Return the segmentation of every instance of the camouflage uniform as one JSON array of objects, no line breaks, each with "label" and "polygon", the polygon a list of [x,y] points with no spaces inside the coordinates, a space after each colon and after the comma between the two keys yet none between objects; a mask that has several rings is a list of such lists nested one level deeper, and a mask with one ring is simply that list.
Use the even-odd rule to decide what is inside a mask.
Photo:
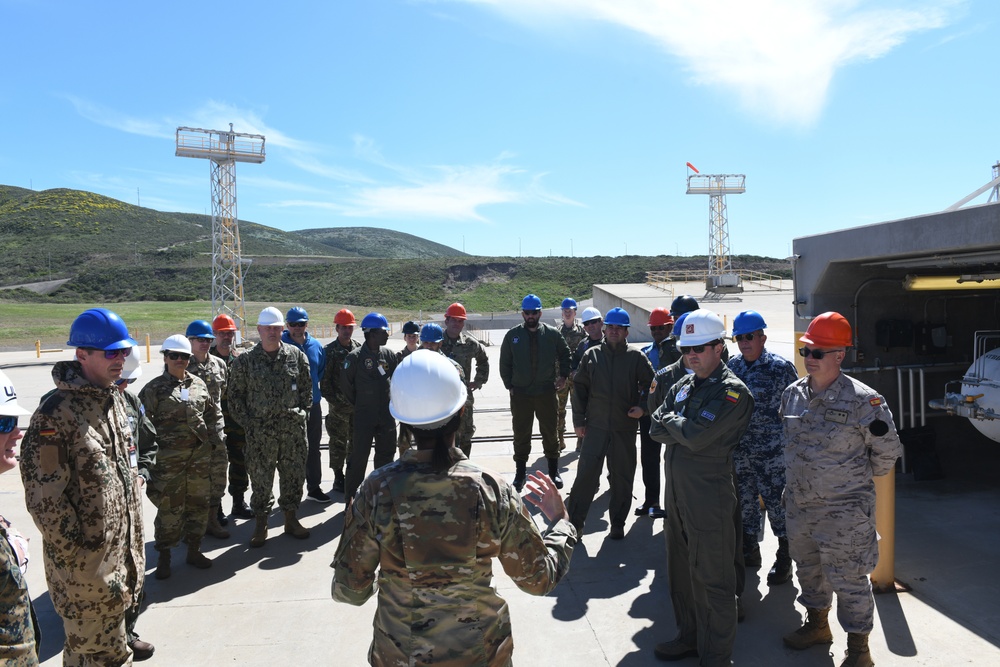
[{"label": "camouflage uniform", "polygon": [[230,369],[228,391],[231,411],[235,418],[246,430],[246,459],[252,485],[251,508],[258,518],[269,513],[274,501],[272,489],[276,469],[279,476],[279,508],[285,512],[297,510],[301,501],[305,479],[308,447],[306,437],[306,421],[312,405],[312,383],[307,356],[296,347],[282,342],[273,359],[260,345],[236,359]]},{"label": "camouflage uniform", "polygon": [[398,665],[451,667],[510,666],[513,644],[508,608],[493,586],[492,560],[496,557],[519,589],[535,595],[547,595],[567,572],[577,533],[570,523],[560,520],[541,535],[518,495],[502,477],[471,464],[464,457],[446,472],[435,473],[430,463],[432,451],[411,449],[398,461],[375,471],[364,483],[351,506],[332,566],[335,570],[332,593],[335,600],[360,606],[374,594],[376,572],[378,568],[378,604],[374,621],[374,639],[369,652],[369,663],[380,666]]},{"label": "camouflage uniform", "polygon": [[[228,371],[226,363],[216,356],[208,355],[204,363],[199,362],[196,357],[192,355],[187,370],[188,372],[204,381],[216,406],[221,406],[223,398],[226,394],[226,387]],[[218,445],[214,446],[211,453],[209,470],[210,488],[209,503],[210,507],[220,506],[222,498],[225,494],[226,488],[228,461],[227,451],[224,442],[225,419],[221,409],[217,411],[218,419],[217,431],[223,434]]]},{"label": "camouflage uniform", "polygon": [[142,593],[145,556],[140,494],[137,485],[137,453],[128,424],[124,400],[116,387],[97,387],[86,381],[78,361],[59,361],[51,370],[57,389],[35,412],[21,446],[20,470],[25,489],[25,503],[43,537],[44,563],[52,604],[63,620],[66,637],[63,652],[63,665],[132,665],[132,655],[126,639],[125,614]]},{"label": "camouflage uniform", "polygon": [[474,378],[469,383],[469,398],[467,402],[465,411],[462,416],[460,428],[456,438],[458,444],[467,457],[471,454],[471,441],[476,429],[473,414],[475,401],[473,387],[480,388],[488,381],[490,369],[488,356],[482,343],[463,331],[457,339],[450,338],[446,331],[441,350],[444,354],[459,364],[463,370],[464,378],[473,378],[472,371],[472,360],[476,361],[476,372]]},{"label": "camouflage uniform", "polygon": [[364,479],[373,441],[375,450],[374,465],[376,469],[392,462],[395,454],[396,433],[396,423],[389,411],[389,383],[397,362],[397,356],[384,345],[374,352],[366,345],[361,345],[346,356],[340,379],[342,395],[355,407],[353,442],[345,482],[345,498],[352,497]]},{"label": "camouflage uniform", "polygon": [[653,378],[653,370],[646,356],[624,343],[613,346],[606,342],[587,350],[576,375],[572,407],[573,425],[586,428],[580,451],[578,470],[567,505],[571,520],[578,529],[582,529],[599,485],[601,473],[606,458],[610,482],[609,518],[612,526],[624,527],[630,508],[636,463],[635,440],[638,420],[628,416],[628,411],[635,406],[643,407],[646,392]]},{"label": "camouflage uniform", "polygon": [[38,654],[40,635],[22,567],[27,563],[27,557],[21,564],[13,542],[18,534],[16,530],[12,529],[6,519],[0,516],[0,665],[7,667],[33,667],[39,665]]},{"label": "camouflage uniform", "polygon": [[[557,416],[557,431],[560,450],[565,448],[564,436],[566,428],[566,422],[567,404],[573,384],[572,377],[569,378],[561,390],[557,390],[558,411]],[[570,351],[575,351],[581,342],[588,337],[580,321],[574,321],[572,326],[568,327],[563,323],[560,328],[560,332],[564,338]]]},{"label": "camouflage uniform", "polygon": [[[247,472],[244,452],[246,439],[245,430],[233,417],[229,409],[228,400],[228,391],[224,391],[221,403],[221,409],[225,424],[225,445],[229,464],[228,473],[228,491],[230,495],[242,497],[249,488],[249,478]],[[236,358],[244,352],[243,348],[231,347],[229,357],[223,357],[214,345],[210,350],[210,354],[224,361],[229,369]]]},{"label": "camouflage uniform", "polygon": [[177,545],[182,538],[191,547],[198,548],[207,526],[211,489],[210,476],[213,448],[223,448],[221,412],[205,382],[187,371],[182,381],[165,371],[144,386],[139,395],[148,416],[156,430],[157,456],[146,495],[158,509],[154,522],[154,537],[156,550],[167,550]]},{"label": "camouflage uniform", "polygon": [[891,414],[882,396],[866,385],[842,373],[826,390],[812,396],[808,375],[786,388],[781,398],[780,412],[784,423],[784,456],[786,468],[785,504],[790,554],[795,562],[801,591],[798,601],[810,609],[829,609],[836,591],[838,620],[847,632],[869,634],[873,627],[874,602],[869,577],[878,560],[878,549],[875,525],[875,493],[873,477],[889,474],[902,450]]},{"label": "camouflage uniform", "polygon": [[327,361],[324,374],[320,384],[320,390],[323,398],[327,400],[329,408],[325,423],[329,438],[329,447],[330,467],[336,472],[342,474],[345,462],[352,446],[354,426],[354,406],[346,398],[340,389],[340,377],[344,361],[349,353],[362,345],[358,342],[351,339],[349,347],[345,347],[336,339],[324,347]]},{"label": "camouflage uniform", "polygon": [[680,643],[696,648],[702,665],[729,664],[736,632],[738,582],[735,564],[740,554],[738,501],[735,487],[732,455],[753,413],[754,400],[744,384],[721,362],[708,378],[700,380],[693,374],[683,376],[666,391],[664,402],[652,415],[650,433],[652,438],[665,444],[665,501],[669,583]]},{"label": "camouflage uniform", "polygon": [[755,399],[755,408],[748,428],[734,454],[744,534],[748,536],[758,534],[763,528],[763,519],[758,496],[763,499],[772,530],[777,537],[786,538],[785,512],[780,500],[785,483],[785,472],[782,439],[782,425],[779,413],[782,391],[797,379],[797,371],[791,362],[764,349],[759,358],[751,364],[746,363],[741,353],[729,360],[728,366],[748,387]]}]

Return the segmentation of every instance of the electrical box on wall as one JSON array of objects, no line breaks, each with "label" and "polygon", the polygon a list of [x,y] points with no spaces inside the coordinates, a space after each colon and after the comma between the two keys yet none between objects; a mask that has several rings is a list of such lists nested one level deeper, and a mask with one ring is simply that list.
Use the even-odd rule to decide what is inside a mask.
[{"label": "electrical box on wall", "polygon": [[915,354],[924,355],[943,354],[946,350],[949,344],[949,338],[946,326],[942,323],[920,322],[915,326],[914,347]]},{"label": "electrical box on wall", "polygon": [[881,348],[906,347],[913,345],[914,339],[914,332],[913,323],[908,320],[879,320],[876,324],[876,345]]}]

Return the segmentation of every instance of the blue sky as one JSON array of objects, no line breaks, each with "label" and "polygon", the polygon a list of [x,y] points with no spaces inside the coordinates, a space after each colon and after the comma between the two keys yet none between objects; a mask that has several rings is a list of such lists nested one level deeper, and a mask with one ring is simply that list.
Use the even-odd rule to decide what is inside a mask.
[{"label": "blue sky", "polygon": [[290,3],[256,2],[90,3],[48,0],[0,0],[2,83],[0,87],[0,183],[22,187],[83,189],[165,211],[211,212],[208,162],[173,156],[177,125],[266,135],[267,161],[237,166],[239,218],[287,230],[368,225],[405,231],[478,255],[708,254],[708,197],[685,194],[688,161],[707,174],[746,174],[747,193],[727,198],[731,252],[785,257],[795,236],[933,212],[947,207],[991,180],[991,166],[1000,158],[995,117],[1000,106],[995,65],[1000,9],[997,0],[714,0],[710,3],[664,0],[346,0]]}]

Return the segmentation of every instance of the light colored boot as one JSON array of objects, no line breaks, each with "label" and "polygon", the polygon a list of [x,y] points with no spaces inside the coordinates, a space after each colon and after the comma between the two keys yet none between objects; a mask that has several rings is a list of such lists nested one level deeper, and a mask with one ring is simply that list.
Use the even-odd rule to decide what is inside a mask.
[{"label": "light colored boot", "polygon": [[220,524],[218,518],[219,506],[217,505],[210,507],[207,525],[206,528],[206,534],[219,539],[228,539],[230,536],[230,532]]},{"label": "light colored boot", "polygon": [[305,539],[310,536],[310,532],[297,521],[295,510],[289,510],[285,512],[284,532],[297,539]]},{"label": "light colored boot", "polygon": [[190,564],[199,569],[207,569],[211,567],[212,563],[200,550],[200,539],[189,539],[186,558],[186,563]]},{"label": "light colored boot", "polygon": [[264,515],[256,515],[256,522],[254,531],[249,543],[250,547],[255,548],[262,547],[266,542],[268,531],[268,519],[266,514]]},{"label": "light colored boot", "polygon": [[814,645],[831,643],[833,639],[828,622],[828,614],[831,608],[820,609],[808,608],[806,620],[802,627],[793,632],[788,634],[783,637],[784,644],[796,650],[802,650]]},{"label": "light colored boot", "polygon": [[868,634],[856,633],[848,633],[848,647],[845,658],[840,667],[874,667],[868,645]]}]

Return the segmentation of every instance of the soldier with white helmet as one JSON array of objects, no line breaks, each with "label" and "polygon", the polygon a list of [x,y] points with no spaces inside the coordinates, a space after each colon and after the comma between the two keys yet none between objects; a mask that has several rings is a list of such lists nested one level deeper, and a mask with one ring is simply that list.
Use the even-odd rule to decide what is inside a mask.
[{"label": "soldier with white helmet", "polygon": [[154,545],[159,554],[155,575],[158,580],[171,576],[171,549],[183,539],[187,546],[186,562],[200,569],[210,568],[211,562],[199,549],[208,524],[211,490],[211,466],[213,449],[224,447],[221,410],[205,382],[187,370],[192,354],[192,347],[187,337],[179,334],[168,337],[161,346],[164,362],[164,372],[144,386],[139,395],[146,413],[156,430],[157,453],[146,494],[158,509],[154,524]]},{"label": "soldier with white helmet", "polygon": [[[430,350],[417,350],[402,361],[392,377],[390,413],[414,433],[416,445],[395,462],[377,469],[364,482],[346,513],[344,529],[334,560],[333,599],[359,606],[377,592],[374,636],[368,659],[374,665],[448,664],[453,665],[510,665],[514,648],[508,608],[495,589],[492,563],[495,558],[518,588],[533,595],[547,595],[567,572],[577,536],[557,490],[545,474],[533,473],[528,484],[530,493],[523,499],[502,476],[473,465],[454,444],[468,390],[451,361]],[[541,534],[523,504],[523,500],[539,508],[552,525]]]},{"label": "soldier with white helmet", "polygon": [[275,472],[280,476],[278,505],[284,514],[284,532],[297,539],[307,539],[311,533],[299,523],[296,515],[301,501],[306,472],[307,445],[306,424],[312,405],[312,380],[307,356],[296,347],[281,341],[285,318],[277,308],[269,307],[262,310],[256,322],[261,343],[235,359],[230,368],[228,395],[231,414],[246,430],[245,456],[252,487],[251,507],[255,515],[255,528],[250,541],[250,547],[261,547],[267,542],[268,516],[274,501],[272,490]]},{"label": "soldier with white helmet", "polygon": [[886,400],[876,391],[842,372],[840,367],[852,342],[851,325],[840,313],[827,312],[815,317],[800,340],[807,374],[784,390],[779,410],[784,422],[784,457],[787,475],[784,496],[790,553],[795,562],[801,593],[797,600],[807,608],[807,618],[801,628],[783,637],[784,644],[798,650],[833,641],[827,618],[836,592],[839,622],[848,633],[848,650],[841,667],[869,667],[873,664],[867,641],[873,627],[874,603],[869,576],[878,561],[878,550],[875,521],[875,491],[873,478],[891,472],[902,449]]},{"label": "soldier with white helmet", "polygon": [[674,639],[654,647],[657,659],[676,660],[697,655],[703,665],[729,664],[736,632],[738,583],[734,566],[738,541],[736,518],[738,502],[734,481],[732,454],[749,422],[755,401],[746,387],[723,363],[725,324],[716,313],[701,309],[689,312],[680,330],[679,346],[686,366],[692,370],[667,390],[663,403],[652,414],[650,436],[665,445],[665,498],[668,576],[678,633]]}]

